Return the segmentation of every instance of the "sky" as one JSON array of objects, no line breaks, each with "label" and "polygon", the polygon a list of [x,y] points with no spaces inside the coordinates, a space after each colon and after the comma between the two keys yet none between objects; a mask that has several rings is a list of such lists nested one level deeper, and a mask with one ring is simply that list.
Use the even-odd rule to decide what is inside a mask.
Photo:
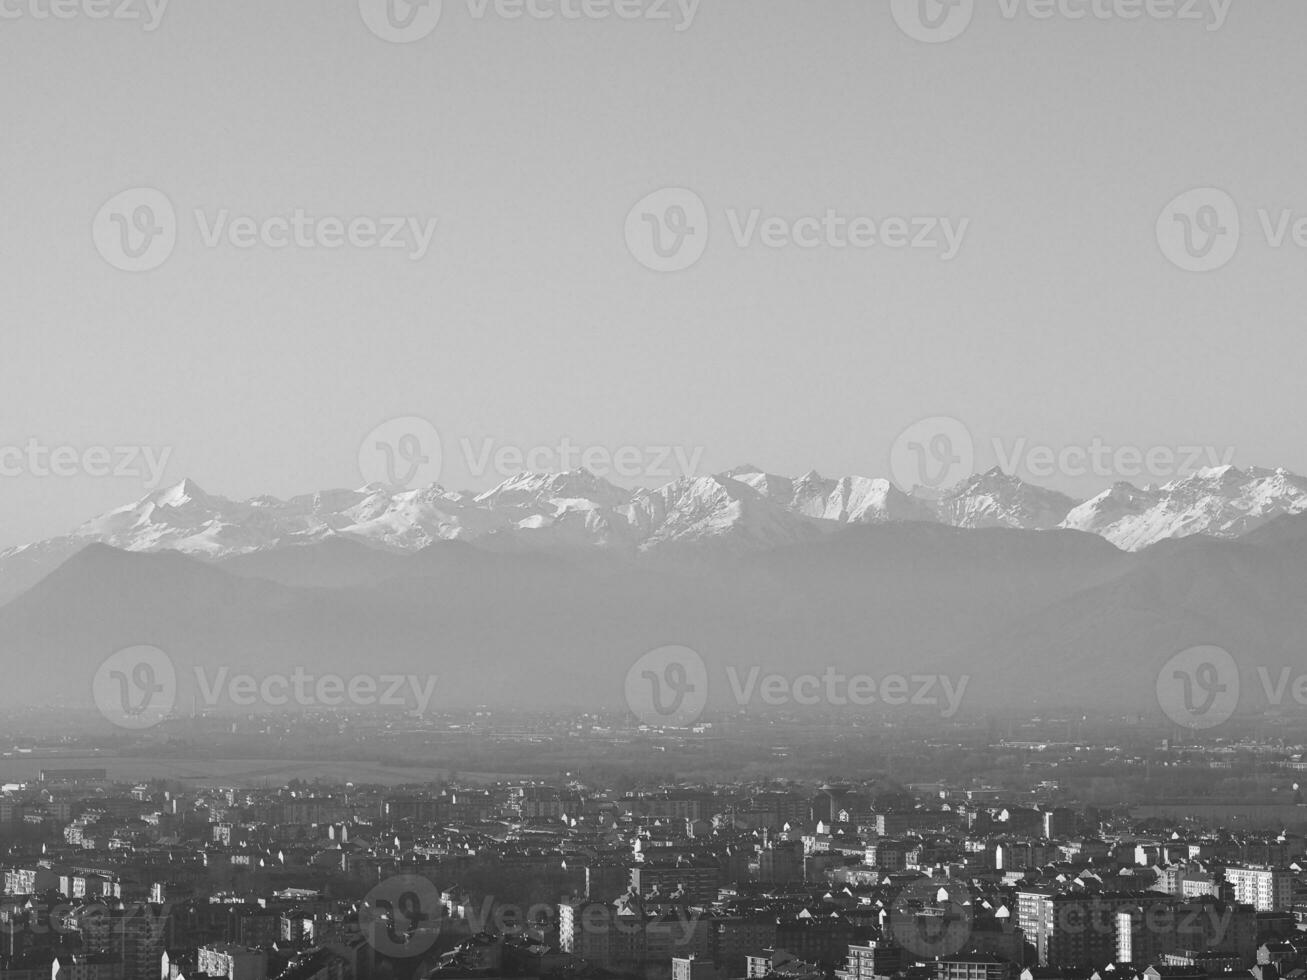
[{"label": "sky", "polygon": [[[1307,4],[1290,0],[978,0],[973,9],[919,0],[608,0],[445,0],[439,9],[354,0],[93,0],[0,0],[0,312],[4,350],[0,363],[0,547],[45,538],[183,477],[232,498],[361,485],[376,473],[369,448],[420,420],[440,437],[439,481],[450,487],[488,488],[528,459],[552,469],[564,443],[613,463],[614,482],[659,484],[692,467],[702,474],[748,463],[776,473],[887,476],[906,429],[940,417],[964,426],[980,470],[1035,448],[1124,447],[1307,472],[1307,417],[1302,410],[1307,254],[1307,129],[1301,116]],[[1124,475],[1065,466],[1036,481],[1086,497]],[[54,473],[39,455],[65,447],[77,453]]]}]

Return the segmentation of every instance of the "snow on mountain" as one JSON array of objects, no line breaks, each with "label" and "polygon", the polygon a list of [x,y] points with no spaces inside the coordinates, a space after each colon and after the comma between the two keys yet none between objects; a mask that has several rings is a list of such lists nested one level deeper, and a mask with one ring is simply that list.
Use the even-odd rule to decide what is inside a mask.
[{"label": "snow on mountain", "polygon": [[131,551],[173,550],[201,557],[220,557],[274,546],[295,532],[285,522],[264,512],[252,502],[240,503],[207,494],[190,479],[176,485],[155,491],[136,502],[89,521],[74,531],[71,537],[83,543],[96,542]]},{"label": "snow on mountain", "polygon": [[845,523],[862,524],[901,521],[937,521],[938,517],[931,504],[905,494],[886,479],[869,479],[861,477],[846,477],[837,481],[827,496],[825,511],[820,516]]},{"label": "snow on mountain", "polygon": [[1227,538],[1238,537],[1280,515],[1307,513],[1307,480],[1283,470],[1250,469],[1244,472],[1232,466],[1201,470],[1161,487],[1140,489],[1121,483],[1069,512],[1062,526],[1098,534],[1124,550],[1138,550],[1163,540],[1201,534]]},{"label": "snow on mountain", "polygon": [[763,496],[779,504],[791,512],[805,517],[847,524],[884,523],[894,521],[936,521],[937,517],[931,504],[903,493],[888,480],[859,477],[847,477],[837,480],[824,478],[813,470],[796,480],[764,473],[753,466],[730,471],[727,475],[749,486]]},{"label": "snow on mountain", "polygon": [[396,492],[380,485],[299,495],[286,501],[266,495],[241,502],[210,494],[188,479],[82,524],[72,534],[0,552],[0,602],[23,591],[84,546],[94,542],[129,551],[174,550],[213,561],[338,536],[393,552],[415,552],[443,540],[480,540],[495,548],[594,549],[629,555],[687,544],[719,543],[733,550],[763,549],[805,541],[843,525],[922,521],[967,528],[1072,529],[1100,535],[1124,550],[1138,550],[1164,539],[1201,534],[1235,538],[1279,516],[1307,513],[1307,479],[1282,470],[1221,468],[1201,470],[1161,487],[1140,488],[1122,482],[1084,503],[995,470],[970,478],[941,494],[903,493],[886,480],[852,476],[830,480],[814,472],[793,479],[746,466],[713,477],[687,478],[657,489],[629,491],[585,470],[553,474],[522,473],[481,494],[430,487]]},{"label": "snow on mountain", "polygon": [[654,550],[674,542],[703,544],[712,541],[719,541],[735,548],[774,547],[809,540],[822,532],[818,523],[796,514],[744,481],[723,475],[719,476],[681,479],[658,490],[636,493],[624,511],[644,550]]},{"label": "snow on mountain", "polygon": [[339,514],[344,519],[336,529],[339,533],[398,551],[417,551],[439,541],[474,538],[513,526],[511,517],[480,506],[471,494],[448,491],[438,486],[395,492],[376,486],[364,488],[365,497]]},{"label": "snow on mountain", "polygon": [[510,478],[495,488],[475,498],[478,504],[494,508],[530,507],[542,510],[605,507],[611,508],[623,505],[630,499],[631,493],[586,470],[576,470],[563,473],[551,474],[524,473]]},{"label": "snow on mountain", "polygon": [[982,475],[975,475],[943,493],[937,502],[937,512],[942,522],[956,527],[973,528],[989,528],[996,527],[1046,530],[1059,526],[1077,502],[1060,492],[1034,486],[996,468]]}]

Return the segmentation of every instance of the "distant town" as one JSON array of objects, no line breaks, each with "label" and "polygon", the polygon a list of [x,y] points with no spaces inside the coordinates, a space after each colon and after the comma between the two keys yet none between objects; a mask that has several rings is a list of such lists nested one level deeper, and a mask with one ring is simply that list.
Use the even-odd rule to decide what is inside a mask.
[{"label": "distant town", "polygon": [[1307,978],[1307,749],[1277,725],[1206,741],[1124,719],[1038,717],[914,728],[869,717],[707,716],[691,729],[651,729],[621,715],[504,713],[486,708],[445,716],[341,714],[174,718],[150,732],[109,735],[68,712],[31,710],[5,719],[0,764],[4,889],[0,918],[0,980],[410,980],[513,977],[612,980],[1183,980]]}]

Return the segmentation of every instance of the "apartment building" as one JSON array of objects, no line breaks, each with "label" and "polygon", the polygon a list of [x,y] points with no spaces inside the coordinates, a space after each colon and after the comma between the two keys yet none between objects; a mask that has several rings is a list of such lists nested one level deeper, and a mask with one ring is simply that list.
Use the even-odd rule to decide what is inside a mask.
[{"label": "apartment building", "polygon": [[1291,910],[1293,903],[1294,875],[1291,871],[1281,869],[1248,867],[1232,867],[1226,869],[1225,876],[1233,891],[1233,896],[1236,903],[1252,905],[1258,912],[1278,912]]}]

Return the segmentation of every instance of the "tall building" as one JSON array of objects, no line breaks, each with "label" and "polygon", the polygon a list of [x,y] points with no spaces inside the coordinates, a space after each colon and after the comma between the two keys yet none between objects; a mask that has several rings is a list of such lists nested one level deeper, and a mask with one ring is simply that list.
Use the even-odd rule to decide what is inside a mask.
[{"label": "tall building", "polygon": [[782,883],[792,881],[802,881],[804,876],[804,855],[801,841],[774,841],[763,847],[758,856],[758,880],[764,883]]},{"label": "tall building", "polygon": [[720,980],[720,972],[711,960],[701,959],[694,955],[684,957],[672,957],[672,980]]},{"label": "tall building", "polygon": [[902,947],[890,941],[884,940],[875,940],[865,945],[852,944],[847,947],[847,957],[844,971],[837,971],[837,980],[884,980],[901,972],[907,964],[908,960]]},{"label": "tall building", "polygon": [[1258,912],[1279,912],[1291,909],[1293,902],[1294,874],[1287,870],[1266,868],[1233,867],[1225,869],[1226,879],[1233,889],[1235,902],[1252,905]]},{"label": "tall building", "polygon": [[49,974],[52,980],[124,980],[124,967],[121,960],[109,954],[78,954],[59,955],[52,963]]},{"label": "tall building", "polygon": [[651,915],[630,907],[620,907],[594,902],[562,903],[559,907],[559,945],[561,950],[602,969],[640,970],[649,963],[665,964],[674,957],[686,958],[692,956],[711,962],[712,933],[707,918],[687,913],[672,915]]},{"label": "tall building", "polygon": [[1168,902],[1168,897],[1159,893],[1060,893],[1048,888],[1018,890],[1018,923],[1027,941],[1035,947],[1039,965],[1051,967],[1094,967],[1118,960],[1117,939],[1118,913],[1139,906],[1146,911],[1158,904]]},{"label": "tall building", "polygon": [[777,943],[777,921],[775,916],[760,915],[755,917],[714,915],[711,919],[710,927],[712,935],[712,956],[714,962],[726,977],[739,977],[744,975],[747,955],[759,949],[775,947]]},{"label": "tall building", "polygon": [[716,900],[722,877],[720,865],[714,861],[699,861],[680,857],[670,862],[656,861],[634,864],[629,867],[630,888],[638,895],[647,896],[655,890],[665,899],[674,894],[680,893],[687,903],[698,904],[709,903]]},{"label": "tall building", "polygon": [[1213,900],[1201,901],[1174,901],[1124,909],[1117,913],[1117,960],[1141,965],[1159,962],[1167,955],[1185,952],[1214,953],[1236,957],[1245,969],[1256,962],[1257,938],[1257,916],[1251,905],[1234,905]]},{"label": "tall building", "polygon": [[267,954],[263,951],[230,944],[216,944],[201,947],[197,952],[197,968],[199,972],[213,976],[225,977],[229,980],[266,980],[268,973]]},{"label": "tall building", "polygon": [[934,963],[934,980],[1013,980],[1017,971],[1016,965],[1006,959],[991,954],[975,953],[967,953],[937,959]]}]

